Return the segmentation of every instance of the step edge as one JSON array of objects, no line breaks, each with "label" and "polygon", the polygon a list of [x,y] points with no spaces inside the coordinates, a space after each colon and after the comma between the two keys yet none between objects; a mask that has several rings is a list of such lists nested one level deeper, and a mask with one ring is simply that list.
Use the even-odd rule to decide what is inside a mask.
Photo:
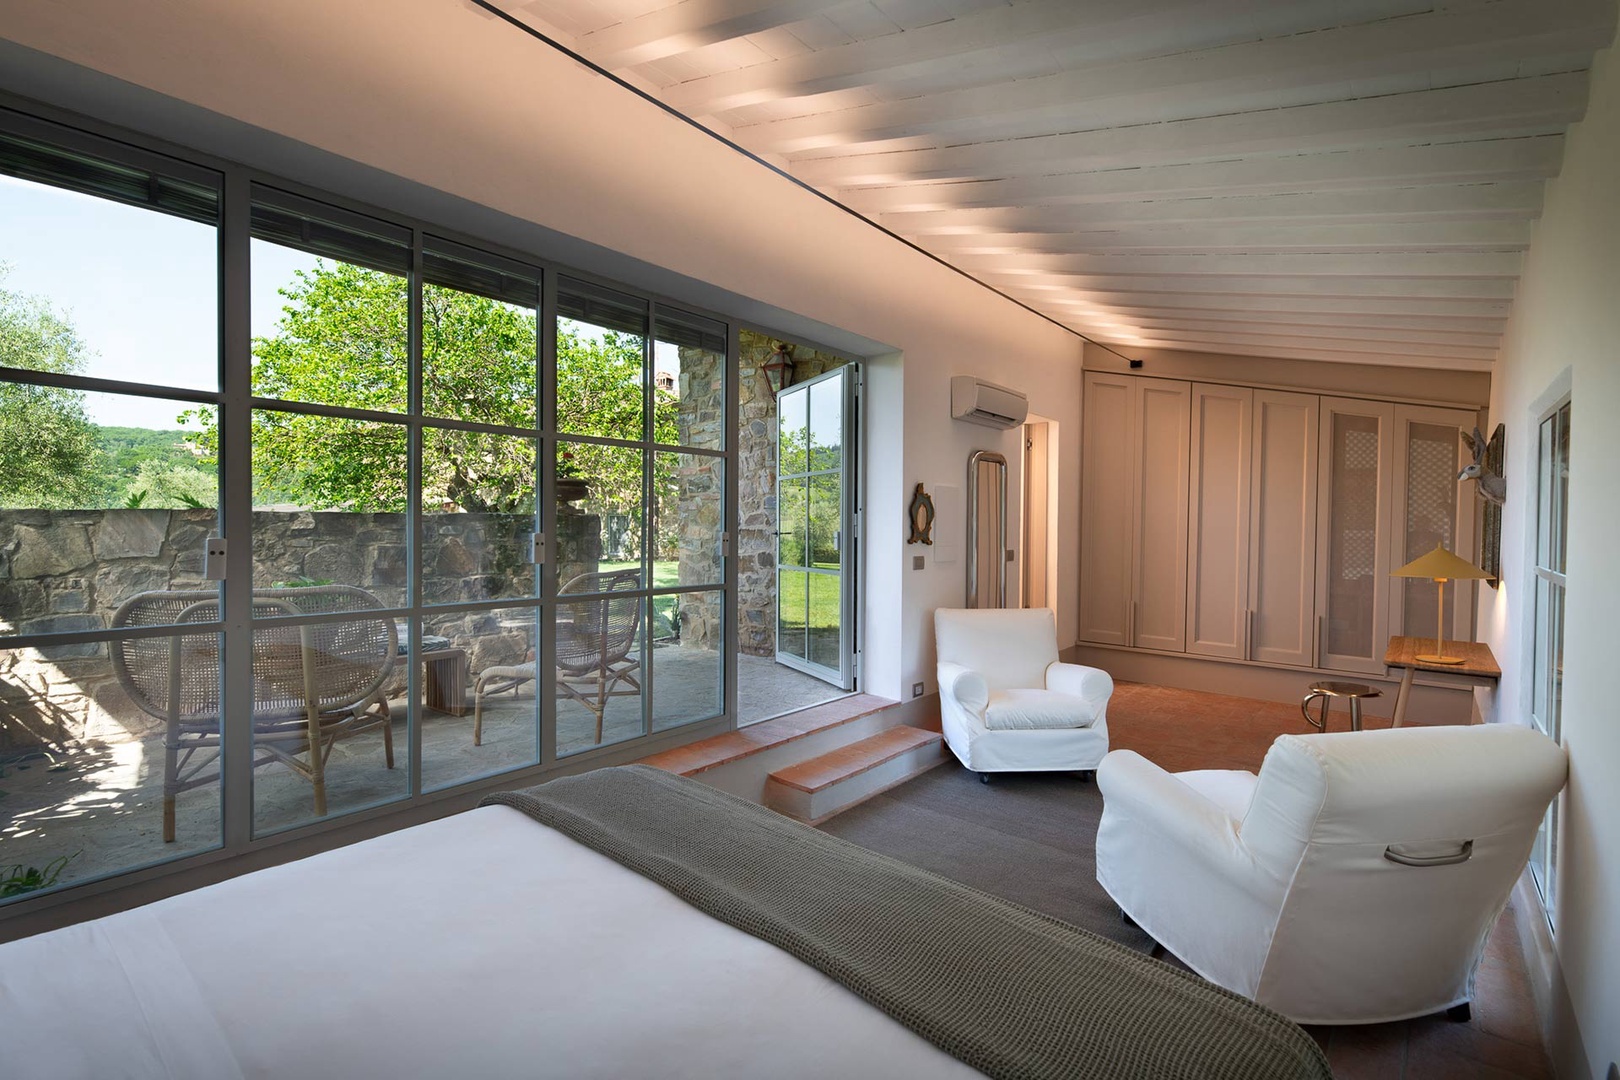
[{"label": "step edge", "polygon": [[[767,775],[767,785],[774,783],[813,795],[837,784],[863,774],[911,751],[932,744],[943,743],[943,737],[940,733],[901,725],[811,759],[789,766]],[[810,786],[790,778],[789,774],[812,765],[826,757],[860,747],[866,743],[893,740],[894,745],[886,748],[882,756],[863,763],[857,768],[837,775],[821,784]],[[909,730],[917,732],[917,736],[906,736],[903,741],[893,738],[893,733]]]}]

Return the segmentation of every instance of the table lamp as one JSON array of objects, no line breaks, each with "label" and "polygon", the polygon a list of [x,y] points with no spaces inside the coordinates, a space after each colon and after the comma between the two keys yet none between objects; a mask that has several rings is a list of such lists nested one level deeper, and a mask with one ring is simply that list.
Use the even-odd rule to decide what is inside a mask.
[{"label": "table lamp", "polygon": [[1466,661],[1466,657],[1451,657],[1444,655],[1443,644],[1444,610],[1444,586],[1449,579],[1488,579],[1491,574],[1444,549],[1443,545],[1438,545],[1432,551],[1392,572],[1392,577],[1429,578],[1435,581],[1439,589],[1437,636],[1434,655],[1421,654],[1414,657],[1417,661],[1434,664],[1460,664]]}]

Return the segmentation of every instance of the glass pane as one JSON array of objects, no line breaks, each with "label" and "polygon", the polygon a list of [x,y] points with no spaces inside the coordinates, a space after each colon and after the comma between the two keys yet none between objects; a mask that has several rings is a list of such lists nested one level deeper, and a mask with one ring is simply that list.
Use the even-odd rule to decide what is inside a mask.
[{"label": "glass pane", "polygon": [[1565,587],[1552,583],[1549,590],[1549,635],[1551,642],[1548,651],[1551,661],[1547,671],[1547,678],[1550,684],[1546,711],[1548,735],[1561,742],[1561,720],[1563,681]]},{"label": "glass pane", "polygon": [[640,570],[628,569],[603,575],[593,583],[593,591],[605,594],[595,599],[559,601],[556,620],[557,752],[560,757],[645,735],[642,696],[646,598],[633,592],[641,587]]},{"label": "glass pane", "polygon": [[836,571],[841,568],[842,532],[842,489],[841,478],[837,473],[812,476],[808,482],[808,527],[809,565],[817,568]]},{"label": "glass pane", "polygon": [[1373,640],[1374,592],[1383,585],[1375,577],[1378,527],[1379,418],[1337,414],[1333,418],[1328,586],[1328,640],[1325,652],[1342,656],[1371,658],[1384,644]]},{"label": "glass pane", "polygon": [[781,569],[778,576],[777,653],[808,660],[807,630],[810,621],[809,604],[809,578],[813,576],[801,570]]},{"label": "glass pane", "polygon": [[[1468,559],[1473,553],[1456,551],[1459,456],[1460,440],[1456,426],[1419,423],[1406,425],[1407,451],[1406,504],[1404,511],[1403,553],[1398,566],[1432,551],[1437,544]],[[1431,636],[1438,630],[1437,603],[1439,591],[1432,579],[1401,579],[1404,596],[1404,635]],[[1454,626],[1455,602],[1460,590],[1471,586],[1447,583],[1445,625],[1448,634]]]},{"label": "glass pane", "polygon": [[[220,636],[195,634],[0,651],[0,852],[0,901],[220,846],[221,840],[221,789],[218,783]],[[213,620],[218,609],[215,594],[163,594],[126,612],[125,626]],[[165,842],[165,784],[174,791],[172,840]],[[169,687],[178,681],[180,711],[171,713]],[[172,761],[165,753],[166,734],[177,747]]]},{"label": "glass pane", "polygon": [[[655,613],[652,662],[653,731],[657,731],[717,716],[723,711],[721,652],[724,646],[724,594],[716,590],[653,597]],[[667,605],[678,634],[672,639],[659,634],[667,624],[656,613]]]},{"label": "glass pane", "polygon": [[405,485],[407,481],[406,430],[403,426],[264,410],[253,413],[254,586],[261,588],[338,585],[355,586],[371,591],[385,607],[404,606],[407,596]]},{"label": "glass pane", "polygon": [[535,530],[535,486],[537,445],[535,440],[477,432],[428,428],[423,430],[421,559],[424,603],[436,604],[535,596],[538,581],[529,539]]},{"label": "glass pane", "polygon": [[726,328],[721,324],[695,316],[661,314],[656,325],[653,356],[654,440],[661,443],[716,450],[724,447]]},{"label": "glass pane", "polygon": [[783,475],[801,474],[809,470],[808,449],[808,395],[804,392],[780,394],[776,402],[779,408],[778,425],[778,472]]},{"label": "glass pane", "polygon": [[810,498],[808,479],[783,477],[778,502],[779,509],[778,530],[778,561],[781,566],[805,566],[809,557],[809,520]]},{"label": "glass pane", "polygon": [[423,366],[422,405],[425,415],[525,428],[536,425],[538,359],[535,309],[429,283],[423,287]]},{"label": "glass pane", "polygon": [[218,238],[216,226],[11,177],[0,178],[0,365],[205,390],[220,389]]},{"label": "glass pane", "polygon": [[1532,720],[1542,730],[1550,734],[1551,710],[1551,639],[1550,634],[1551,584],[1547,578],[1538,573],[1534,580],[1535,584],[1534,639],[1535,660],[1531,675],[1532,691]]},{"label": "glass pane", "polygon": [[658,533],[654,561],[654,585],[718,585],[724,582],[724,564],[720,551],[724,489],[724,459],[712,456],[655,451],[655,489],[658,494]]},{"label": "glass pane", "polygon": [[813,385],[809,392],[808,468],[812,470],[834,470],[841,468],[843,451],[843,378],[832,377]]},{"label": "glass pane", "polygon": [[124,601],[153,590],[217,588],[202,576],[204,539],[218,529],[213,410],[167,399],[33,387],[0,381],[0,510],[0,549],[10,555],[0,563],[0,633],[82,632],[107,628]]},{"label": "glass pane", "polygon": [[1557,470],[1554,453],[1557,437],[1557,415],[1541,421],[1538,434],[1538,500],[1536,561],[1539,566],[1553,568],[1554,550],[1554,515],[1556,507],[1555,477]]},{"label": "glass pane", "polygon": [[1556,538],[1554,547],[1556,563],[1551,567],[1561,573],[1565,571],[1567,552],[1567,533],[1570,448],[1570,426],[1571,406],[1567,404],[1562,407],[1557,415],[1556,442],[1554,461],[1554,529]]},{"label": "glass pane", "polygon": [[[428,616],[419,643],[423,789],[430,790],[501,772],[539,763],[539,699],[536,666],[541,620],[537,609],[499,608]],[[404,669],[404,648],[412,637],[402,628],[400,669]],[[405,671],[397,671],[394,682],[404,687]]]},{"label": "glass pane", "polygon": [[[253,700],[250,721],[254,746],[254,830],[257,835],[408,796],[408,742],[402,721],[395,739],[394,721],[406,715],[397,693],[401,684],[397,628],[391,617],[376,615],[316,624],[260,623],[253,633]],[[254,612],[258,618],[340,612],[363,613],[379,606],[370,593],[343,586],[313,586],[302,588],[254,590]]]},{"label": "glass pane", "polygon": [[811,662],[836,671],[840,668],[841,648],[841,619],[840,594],[841,576],[833,573],[813,572],[808,575],[807,657]]},{"label": "glass pane", "polygon": [[407,408],[409,372],[408,325],[408,286],[407,277],[254,239],[251,244],[253,362],[252,386],[255,396],[402,413]]},{"label": "glass pane", "polygon": [[559,592],[570,594],[596,591],[599,584],[590,574],[640,568],[643,554],[642,470],[644,454],[639,448],[563,442],[559,448],[555,479],[557,550]]},{"label": "glass pane", "polygon": [[[557,362],[556,385],[557,431],[639,441],[647,437],[643,426],[647,334],[645,302],[598,288],[573,284],[559,295],[560,316],[557,321]],[[666,417],[673,438],[673,401]]]}]

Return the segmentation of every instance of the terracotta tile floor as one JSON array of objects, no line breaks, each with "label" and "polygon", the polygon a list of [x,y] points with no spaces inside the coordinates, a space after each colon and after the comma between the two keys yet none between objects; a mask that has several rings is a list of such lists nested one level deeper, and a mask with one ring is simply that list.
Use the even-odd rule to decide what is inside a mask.
[{"label": "terracotta tile floor", "polygon": [[[1415,1080],[1469,1078],[1552,1077],[1539,1031],[1525,965],[1509,908],[1491,933],[1477,979],[1472,1021],[1462,1025],[1439,1016],[1386,1024],[1307,1028],[1326,1051],[1336,1076],[1348,1080]],[[1297,706],[1124,682],[1117,684],[1108,712],[1111,747],[1133,749],[1168,769],[1223,768],[1258,769],[1277,734],[1315,730],[1304,725]],[[1343,708],[1330,717],[1330,730],[1345,730],[1349,723]],[[1365,727],[1388,727],[1388,719],[1367,718]]]}]

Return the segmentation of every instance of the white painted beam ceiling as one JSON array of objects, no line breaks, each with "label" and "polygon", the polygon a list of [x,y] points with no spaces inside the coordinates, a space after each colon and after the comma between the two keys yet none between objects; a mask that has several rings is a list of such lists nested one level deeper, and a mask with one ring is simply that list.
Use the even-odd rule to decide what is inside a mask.
[{"label": "white painted beam ceiling", "polygon": [[1615,35],[1615,0],[537,0],[493,0],[506,13],[900,236],[1074,330],[1126,353],[1146,347],[1481,370],[1495,358],[1544,182],[1558,173],[1566,128],[1584,114],[1590,58]]}]

